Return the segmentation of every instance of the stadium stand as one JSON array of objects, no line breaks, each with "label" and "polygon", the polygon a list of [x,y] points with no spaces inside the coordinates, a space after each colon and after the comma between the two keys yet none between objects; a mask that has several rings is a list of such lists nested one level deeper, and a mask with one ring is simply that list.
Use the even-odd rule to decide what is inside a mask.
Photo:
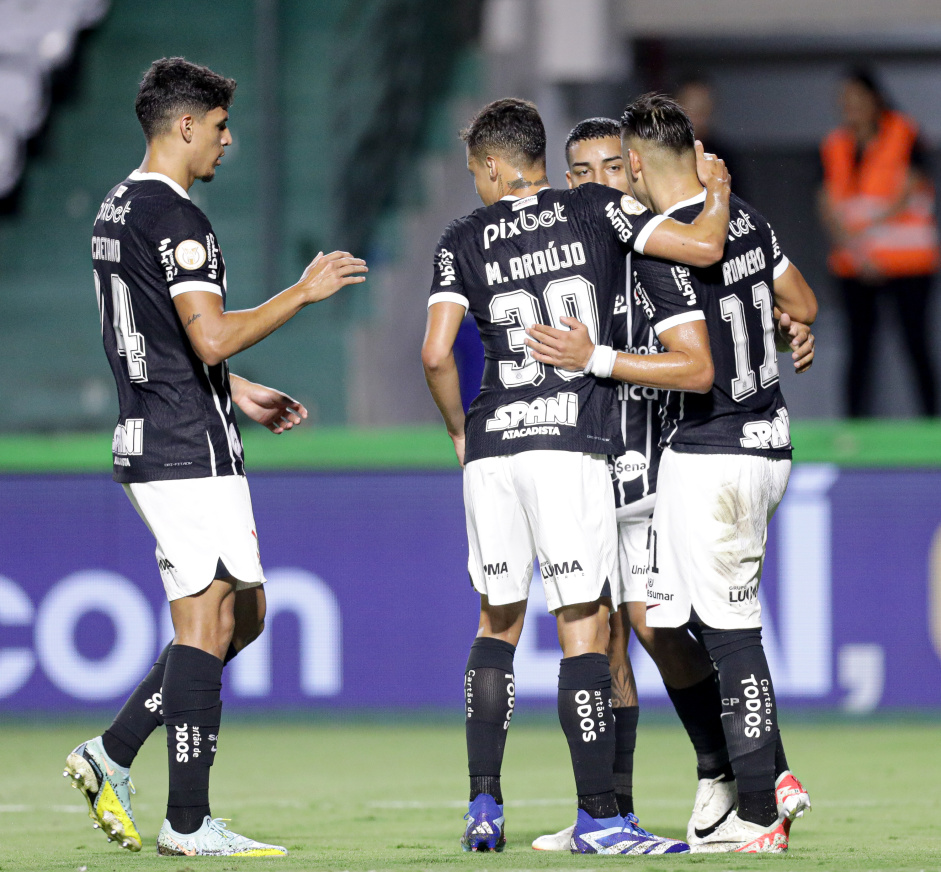
[{"label": "stadium stand", "polygon": [[108,10],[108,0],[1,0],[0,5],[0,159],[0,199],[10,193],[18,182],[23,169],[25,142],[39,130],[49,110],[48,77],[72,57],[78,32],[98,24]]}]

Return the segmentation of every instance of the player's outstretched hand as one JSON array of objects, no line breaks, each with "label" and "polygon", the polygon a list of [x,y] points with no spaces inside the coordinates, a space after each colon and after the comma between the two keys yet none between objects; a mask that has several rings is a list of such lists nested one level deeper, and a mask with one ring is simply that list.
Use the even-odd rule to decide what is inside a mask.
[{"label": "player's outstretched hand", "polygon": [[304,292],[307,302],[314,303],[330,297],[344,286],[364,282],[368,269],[363,259],[354,257],[348,252],[335,251],[325,255],[321,252],[305,269],[297,284]]},{"label": "player's outstretched hand", "polygon": [[232,375],[231,380],[233,400],[246,415],[276,434],[289,430],[308,417],[308,412],[304,405],[282,392]]},{"label": "player's outstretched hand", "polygon": [[782,313],[779,320],[777,333],[778,335],[779,351],[791,351],[795,369],[797,373],[804,373],[812,366],[814,358],[815,337],[808,326],[792,319],[787,313]]},{"label": "player's outstretched hand", "polygon": [[575,318],[563,317],[560,322],[571,329],[564,330],[538,324],[527,329],[528,338],[524,341],[535,360],[564,370],[580,372],[584,370],[590,360],[594,347],[586,326]]},{"label": "player's outstretched hand", "polygon": [[722,159],[713,154],[704,152],[702,141],[696,140],[695,146],[697,174],[701,183],[707,188],[719,186],[730,192],[731,186],[731,177]]}]

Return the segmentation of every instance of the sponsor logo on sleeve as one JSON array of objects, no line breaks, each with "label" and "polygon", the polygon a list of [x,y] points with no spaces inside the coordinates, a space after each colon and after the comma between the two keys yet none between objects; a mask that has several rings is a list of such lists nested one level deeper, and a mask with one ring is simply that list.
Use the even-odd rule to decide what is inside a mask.
[{"label": "sponsor logo on sleeve", "polygon": [[605,208],[605,213],[608,218],[620,241],[623,243],[629,242],[633,234],[633,230],[632,225],[626,214],[613,202],[609,202]]},{"label": "sponsor logo on sleeve", "polygon": [[636,270],[634,272],[634,280],[633,289],[635,302],[642,308],[646,317],[652,321],[655,316],[656,310],[646,291],[639,280]]},{"label": "sponsor logo on sleeve", "polygon": [[439,285],[443,287],[451,286],[456,280],[456,270],[454,264],[454,254],[446,248],[441,248],[438,254],[438,269],[440,277]]},{"label": "sponsor logo on sleeve", "polygon": [[177,264],[182,268],[188,270],[195,270],[203,266],[207,259],[207,254],[206,249],[198,240],[188,239],[179,243],[176,247],[174,255]]},{"label": "sponsor logo on sleeve", "polygon": [[686,306],[695,306],[697,302],[695,291],[690,280],[690,269],[677,265],[671,268],[671,274],[677,287],[686,299]]}]

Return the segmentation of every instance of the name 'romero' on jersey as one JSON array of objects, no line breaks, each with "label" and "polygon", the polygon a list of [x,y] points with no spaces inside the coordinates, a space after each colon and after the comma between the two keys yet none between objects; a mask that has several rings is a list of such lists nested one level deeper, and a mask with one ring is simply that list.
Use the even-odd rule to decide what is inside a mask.
[{"label": "name 'romero' on jersey", "polygon": [[[633,257],[634,291],[658,335],[673,325],[706,318],[715,373],[712,390],[706,394],[671,391],[668,395],[664,411],[662,445],[681,452],[700,453],[748,454],[788,459],[791,455],[788,412],[780,387],[775,337],[773,283],[789,266],[766,219],[734,194],[730,201],[731,219],[723,260],[708,268],[691,269],[650,257]],[[696,218],[705,194],[677,204],[665,214],[687,223]]]},{"label": "name 'romero' on jersey", "polygon": [[93,228],[92,249],[95,287],[99,305],[103,344],[118,388],[119,418],[113,437],[114,480],[124,483],[244,474],[241,440],[235,418],[226,362],[210,367],[197,358],[178,316],[172,299],[183,292],[202,291],[220,295],[225,304],[225,265],[210,223],[181,186],[162,174],[136,171],[109,193],[100,208]]},{"label": "name 'romero' on jersey", "polygon": [[611,345],[615,296],[625,288],[625,252],[632,246],[640,252],[660,218],[616,190],[595,184],[584,184],[573,190],[542,189],[528,198],[507,197],[451,223],[438,242],[429,305],[444,301],[462,304],[474,315],[486,352],[481,391],[469,409],[466,423],[465,461],[533,450],[562,450],[601,454],[620,454],[623,450],[618,419],[614,382],[554,368],[534,360],[524,342],[526,329],[537,322],[564,329],[560,319],[569,315],[585,323],[593,342]]}]

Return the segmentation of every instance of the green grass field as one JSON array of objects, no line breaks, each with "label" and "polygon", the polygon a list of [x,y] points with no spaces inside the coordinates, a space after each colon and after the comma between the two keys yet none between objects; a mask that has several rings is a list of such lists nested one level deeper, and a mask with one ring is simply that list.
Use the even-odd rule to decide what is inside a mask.
[{"label": "green grass field", "polygon": [[[399,715],[344,723],[320,718],[308,723],[300,718],[242,721],[223,726],[219,756],[213,772],[213,813],[230,819],[233,830],[289,847],[286,859],[158,858],[153,843],[163,816],[166,783],[165,735],[156,733],[134,765],[136,819],[144,838],[144,850],[136,855],[118,849],[91,827],[82,798],[61,775],[65,755],[76,743],[101,729],[81,720],[45,728],[39,720],[0,723],[3,798],[0,807],[0,870],[17,870],[161,870],[167,872],[207,869],[349,870],[458,868],[479,870],[552,869],[580,870],[624,863],[653,863],[658,869],[737,870],[769,865],[782,869],[873,870],[941,868],[941,746],[936,725],[928,719],[868,722],[786,720],[784,734],[791,764],[810,790],[815,809],[794,825],[787,857],[740,857],[724,855],[624,859],[535,853],[529,846],[535,836],[567,826],[574,817],[573,785],[563,735],[549,717],[519,712],[509,737],[503,781],[506,800],[508,848],[504,854],[463,855],[458,845],[466,803],[463,733],[459,709],[452,725],[439,715],[405,720]],[[644,826],[662,835],[683,835],[695,787],[692,752],[682,731],[666,716],[651,716],[641,722],[635,777],[636,808]]]}]

